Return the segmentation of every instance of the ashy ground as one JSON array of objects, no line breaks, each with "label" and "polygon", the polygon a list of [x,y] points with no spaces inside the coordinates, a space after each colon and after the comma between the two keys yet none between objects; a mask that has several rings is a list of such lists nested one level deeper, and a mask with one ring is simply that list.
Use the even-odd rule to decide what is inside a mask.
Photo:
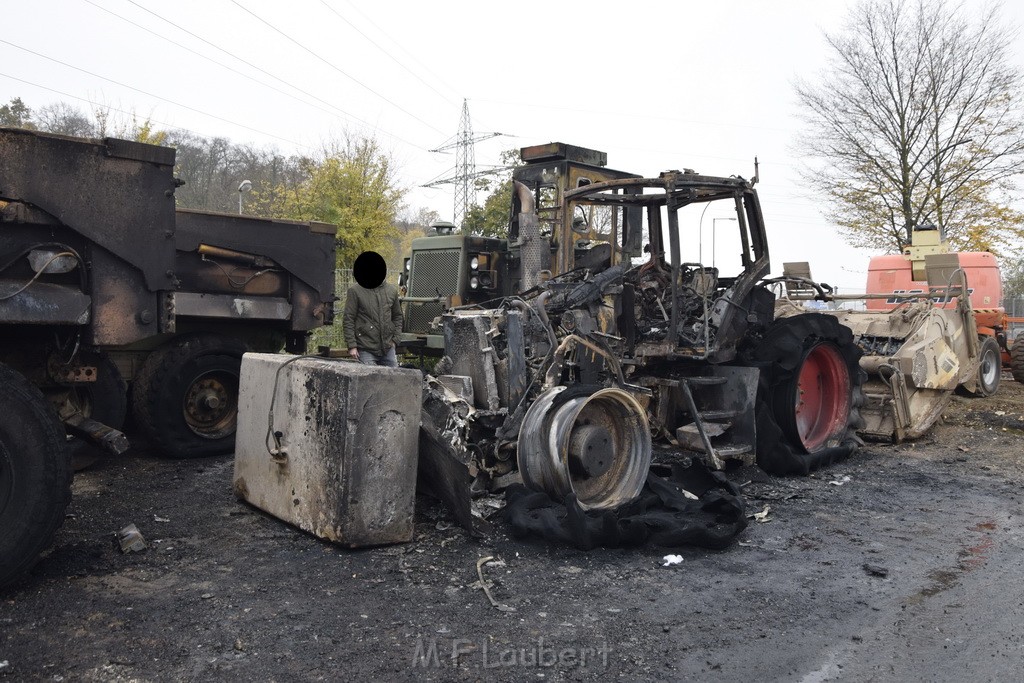
[{"label": "ashy ground", "polygon": [[[987,399],[955,398],[942,423],[919,442],[900,445],[870,444],[847,462],[807,478],[741,480],[751,513],[767,511],[727,551],[644,549],[583,551],[512,539],[502,530],[484,542],[472,541],[429,501],[418,501],[415,542],[355,552],[331,546],[239,503],[231,494],[231,458],[167,462],[142,451],[122,460],[108,460],[76,477],[69,515],[52,552],[17,589],[0,596],[0,680],[99,681],[262,680],[667,680],[910,681],[1017,680],[1024,667],[1024,582],[1020,578],[1024,547],[1024,386],[1006,380],[997,396]],[[134,522],[152,545],[143,553],[121,554],[113,533]],[[478,583],[478,559],[492,557],[480,570],[498,607],[493,606]],[[664,567],[667,553],[678,552],[683,561]]]}]

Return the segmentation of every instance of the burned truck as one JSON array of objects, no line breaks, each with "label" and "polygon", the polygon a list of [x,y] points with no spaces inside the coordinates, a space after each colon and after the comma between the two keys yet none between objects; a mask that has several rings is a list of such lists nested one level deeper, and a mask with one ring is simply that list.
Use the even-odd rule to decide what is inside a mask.
[{"label": "burned truck", "polygon": [[50,542],[68,503],[72,458],[88,459],[98,447],[117,454],[129,447],[121,430],[130,402],[137,428],[153,446],[174,457],[192,457],[230,451],[234,443],[240,358],[245,351],[303,351],[310,331],[333,320],[335,227],[323,224],[280,221],[175,209],[174,149],[116,139],[86,140],[17,129],[0,129],[0,586],[21,574]]},{"label": "burned truck", "polygon": [[513,230],[520,235],[523,294],[503,297],[490,306],[457,306],[441,316],[445,351],[425,392],[421,470],[432,474],[428,483],[467,523],[469,491],[498,487],[519,477],[529,486],[561,500],[571,495],[583,509],[608,509],[637,497],[653,459],[697,458],[716,468],[755,462],[773,473],[805,473],[848,456],[857,446],[864,375],[858,364],[861,353],[850,331],[834,317],[812,311],[776,320],[765,227],[753,180],[705,176],[686,170],[665,172],[654,178],[624,178],[588,184],[565,191],[562,215],[580,215],[587,224],[605,224],[603,258],[575,264],[552,277],[542,277],[527,264],[548,264],[552,247],[539,226],[536,191],[519,182]]}]

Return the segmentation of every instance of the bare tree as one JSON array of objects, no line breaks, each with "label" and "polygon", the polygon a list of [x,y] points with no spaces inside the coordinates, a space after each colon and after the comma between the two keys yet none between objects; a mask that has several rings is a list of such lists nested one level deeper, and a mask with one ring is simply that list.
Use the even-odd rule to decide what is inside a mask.
[{"label": "bare tree", "polygon": [[970,249],[1006,249],[1024,237],[1024,217],[1008,207],[1017,189],[1013,181],[1024,158],[1024,76],[1008,62],[1008,46],[1012,32],[1000,20],[997,5],[972,18],[961,5],[942,0],[863,0],[853,6],[843,31],[826,35],[832,58],[817,83],[798,82],[796,89],[809,129],[801,134],[801,151],[822,163],[805,173],[805,179],[827,202],[826,215],[839,225],[848,241],[858,246],[899,251],[909,242],[913,226],[930,222],[940,224],[955,247]]},{"label": "bare tree", "polygon": [[56,102],[45,105],[37,110],[35,117],[39,129],[44,131],[61,135],[88,137],[95,135],[96,128],[88,115],[75,107],[64,102]]}]

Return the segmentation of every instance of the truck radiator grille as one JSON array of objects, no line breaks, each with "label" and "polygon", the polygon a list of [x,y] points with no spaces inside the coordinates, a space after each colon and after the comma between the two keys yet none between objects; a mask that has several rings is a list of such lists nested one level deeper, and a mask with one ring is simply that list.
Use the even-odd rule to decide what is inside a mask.
[{"label": "truck radiator grille", "polygon": [[[436,296],[438,292],[443,298],[457,293],[460,249],[447,250],[423,251],[414,252],[412,256],[411,269],[414,278],[410,281],[409,296],[419,297]],[[413,333],[428,333],[430,322],[444,311],[444,303],[408,303],[405,308],[406,330]]]}]

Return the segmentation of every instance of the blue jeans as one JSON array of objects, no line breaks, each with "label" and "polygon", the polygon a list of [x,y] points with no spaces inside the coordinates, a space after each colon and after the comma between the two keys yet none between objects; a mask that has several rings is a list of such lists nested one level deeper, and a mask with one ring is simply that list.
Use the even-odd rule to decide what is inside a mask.
[{"label": "blue jeans", "polygon": [[358,351],[360,362],[366,365],[382,366],[389,367],[398,367],[398,365],[395,348],[391,346],[384,355],[378,355],[366,350],[360,349]]}]

